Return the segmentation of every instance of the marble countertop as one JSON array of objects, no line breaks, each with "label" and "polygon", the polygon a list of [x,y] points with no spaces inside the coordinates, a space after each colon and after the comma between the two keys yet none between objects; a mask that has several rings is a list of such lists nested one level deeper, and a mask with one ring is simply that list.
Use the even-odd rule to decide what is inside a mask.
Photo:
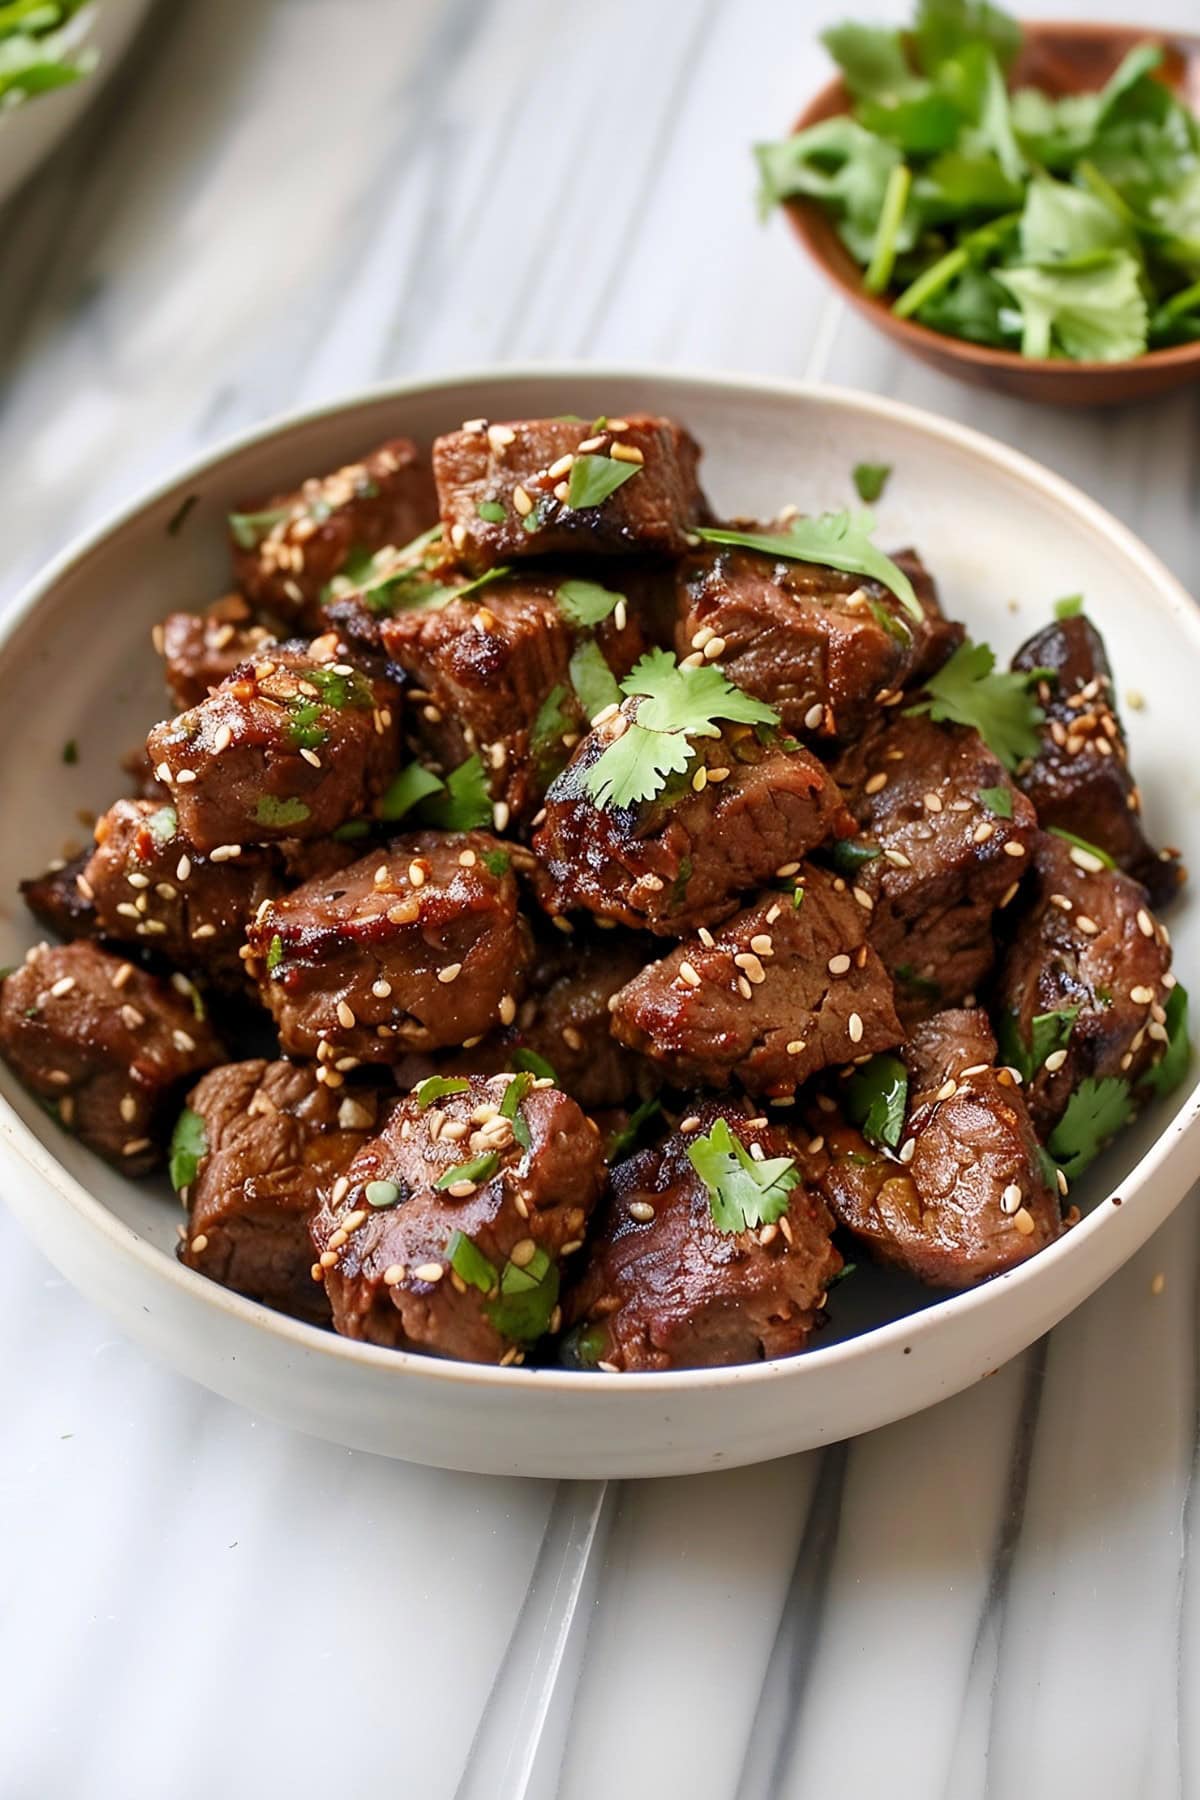
[{"label": "marble countertop", "polygon": [[[147,1800],[388,1791],[418,1800],[586,1800],[680,1794],[692,1800],[931,1800],[1106,1800],[1200,1794],[1200,1587],[1194,1577],[1198,1232],[1194,1203],[1054,1335],[971,1392],[874,1436],[750,1471],[626,1486],[489,1480],[400,1466],[285,1433],[154,1366],[69,1288],[0,1213],[0,1539],[0,1794],[7,1800]],[[129,62],[61,153],[2,215],[0,447],[6,597],[68,538],[198,449],[256,420],[377,381],[456,366],[567,359],[745,369],[867,386],[963,420],[1019,445],[1080,484],[1139,531],[1195,591],[1200,585],[1195,517],[1200,450],[1195,392],[1120,415],[1072,418],[955,386],[901,358],[847,314],[802,264],[782,225],[755,223],[748,143],[783,130],[820,77],[825,0],[313,0],[172,0],[157,7]],[[1026,13],[1122,16],[1123,0],[1029,2]],[[1195,0],[1158,0],[1155,22],[1195,24]]]}]

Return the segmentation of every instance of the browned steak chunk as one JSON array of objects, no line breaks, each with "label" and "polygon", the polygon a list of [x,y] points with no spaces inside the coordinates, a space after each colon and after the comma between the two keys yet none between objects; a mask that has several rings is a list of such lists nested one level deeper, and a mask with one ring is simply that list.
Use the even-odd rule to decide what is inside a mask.
[{"label": "browned steak chunk", "polygon": [[696,478],[700,449],[686,431],[670,420],[632,413],[625,418],[589,423],[562,419],[489,423],[480,419],[435,441],[433,463],[443,526],[451,547],[469,568],[481,569],[523,558],[577,553],[590,555],[679,554],[687,545],[689,529],[707,510]]},{"label": "browned steak chunk", "polygon": [[845,752],[834,769],[848,806],[859,822],[860,836],[844,856],[856,896],[870,912],[869,937],[895,979],[901,1011],[908,1020],[969,996],[986,976],[993,959],[993,914],[1012,899],[1029,864],[1036,826],[1032,807],[1010,780],[1003,765],[974,730],[900,714],[873,730]]},{"label": "browned steak chunk", "polygon": [[936,669],[962,640],[963,627],[942,617],[933,581],[914,551],[902,552],[894,559],[911,580],[926,616],[919,625],[897,597],[879,583],[810,564],[772,558],[748,549],[706,548],[689,555],[681,570],[677,647],[681,657],[720,643],[720,663],[731,682],[775,707],[786,730],[827,739],[853,739],[884,698]]},{"label": "browned steak chunk", "polygon": [[672,936],[721,919],[735,909],[738,894],[760,886],[832,835],[854,830],[835,782],[817,760],[794,740],[772,734],[764,743],[749,725],[726,724],[718,737],[696,739],[686,773],[671,778],[657,799],[628,806],[600,805],[588,789],[588,778],[600,758],[638,716],[635,697],[590,731],[547,795],[545,819],[532,840],[540,865],[538,891],[541,902],[553,916],[579,908],[633,926]]},{"label": "browned steak chunk", "polygon": [[246,933],[252,956],[247,966],[278,1025],[285,1053],[328,1060],[336,1072],[357,1062],[396,1062],[413,1050],[431,1050],[481,1037],[493,1026],[513,1022],[531,955],[529,929],[519,914],[510,847],[483,833],[426,832],[398,838],[337,874],[313,880],[260,910]]},{"label": "browned steak chunk", "polygon": [[0,1052],[23,1084],[48,1104],[63,1127],[130,1176],[145,1174],[160,1161],[163,1143],[171,1127],[182,1086],[223,1058],[224,1051],[206,1020],[197,1017],[191,999],[164,982],[83,939],[65,946],[37,946],[0,986]]},{"label": "browned steak chunk", "polygon": [[725,1230],[716,1217],[728,1218],[687,1154],[721,1120],[739,1146],[754,1159],[793,1158],[789,1135],[760,1119],[750,1120],[733,1110],[706,1105],[660,1146],[643,1151],[615,1167],[584,1276],[568,1295],[565,1318],[574,1329],[566,1347],[569,1359],[582,1366],[629,1371],[722,1366],[794,1354],[804,1348],[823,1306],[827,1287],[843,1263],[831,1241],[832,1221],[820,1194],[798,1177],[794,1165],[785,1172],[786,1210],[766,1223]]},{"label": "browned steak chunk", "polygon": [[467,1361],[510,1363],[522,1359],[527,1348],[559,1323],[560,1262],[581,1246],[589,1216],[605,1184],[598,1130],[569,1098],[546,1083],[507,1073],[489,1079],[474,1077],[449,1094],[411,1096],[394,1108],[381,1132],[357,1156],[314,1219],[312,1234],[338,1332],[368,1341]]},{"label": "browned steak chunk", "polygon": [[146,743],[157,776],[170,790],[182,835],[203,853],[287,839],[320,838],[367,811],[394,774],[399,754],[398,695],[392,683],[338,660],[329,639],[316,646],[272,646],[259,661],[245,664],[197,706],[151,730]]},{"label": "browned steak chunk", "polygon": [[620,1040],[653,1059],[673,1085],[723,1087],[735,1079],[751,1092],[785,1096],[820,1069],[887,1048],[900,1040],[903,1032],[894,1009],[891,982],[875,950],[866,942],[864,910],[822,870],[805,866],[795,893],[765,894],[713,932],[703,931],[639,973],[613,1001],[613,1030]]},{"label": "browned steak chunk", "polygon": [[265,626],[253,623],[252,611],[242,595],[230,594],[201,613],[173,612],[154,628],[153,642],[163,660],[166,683],[178,711],[197,705],[210,691],[233,674],[240,664],[260,654],[272,636]]},{"label": "browned steak chunk", "polygon": [[1174,982],[1167,934],[1149,910],[1144,888],[1125,873],[1105,867],[1096,856],[1049,833],[1038,838],[1034,860],[1037,881],[1028,908],[1015,921],[1014,940],[1002,968],[996,997],[1005,1055],[1027,1076],[1026,1094],[1038,1131],[1048,1136],[1082,1079],[1120,1077],[1135,1085],[1161,1056],[1168,1039],[1164,1008]]},{"label": "browned steak chunk", "polygon": [[318,1080],[312,1065],[256,1059],[223,1065],[209,1072],[190,1093],[172,1172],[189,1212],[188,1234],[178,1249],[181,1261],[227,1287],[298,1317],[329,1323],[329,1308],[323,1287],[313,1279],[309,1221],[321,1197],[375,1131],[379,1108],[376,1094],[368,1088],[334,1090]]},{"label": "browned steak chunk", "polygon": [[1049,670],[1053,678],[1040,681],[1037,694],[1046,714],[1039,754],[1019,773],[1020,785],[1033,803],[1042,828],[1062,828],[1097,845],[1121,867],[1145,885],[1155,906],[1165,905],[1176,892],[1184,874],[1176,852],[1156,852],[1148,842],[1143,828],[1140,793],[1129,766],[1126,738],[1117,710],[1111,670],[1101,635],[1081,613],[1053,623],[1029,639],[1014,656],[1012,666],[1020,671]]},{"label": "browned steak chunk", "polygon": [[38,920],[58,937],[65,940],[96,935],[98,928],[93,904],[84,884],[80,884],[88,859],[87,852],[67,860],[55,859],[42,876],[22,880],[20,891],[29,909]]},{"label": "browned steak chunk", "polygon": [[918,1024],[901,1052],[909,1073],[906,1117],[892,1154],[835,1119],[837,1114],[816,1113],[819,1135],[812,1140],[803,1166],[819,1185],[838,1220],[880,1258],[934,1287],[966,1288],[1015,1266],[1055,1239],[1061,1230],[1059,1199],[1044,1170],[1032,1122],[1013,1072],[995,1067],[996,1046],[985,1014],[978,1009],[943,1012]]},{"label": "browned steak chunk", "polygon": [[322,594],[354,557],[362,558],[388,545],[403,546],[433,523],[437,507],[430,474],[412,441],[400,437],[325,477],[308,479],[295,491],[276,495],[231,517],[233,565],[237,586],[257,607],[281,619],[320,629]]}]

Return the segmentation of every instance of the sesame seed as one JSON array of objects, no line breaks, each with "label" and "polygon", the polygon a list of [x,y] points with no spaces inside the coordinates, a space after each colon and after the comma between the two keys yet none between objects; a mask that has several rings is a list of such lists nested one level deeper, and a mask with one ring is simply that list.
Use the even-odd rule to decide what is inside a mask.
[{"label": "sesame seed", "polygon": [[942,799],[935,792],[928,792],[923,795],[923,804],[926,810],[933,813],[940,813],[943,809]]},{"label": "sesame seed", "polygon": [[752,951],[735,954],[734,961],[735,965],[743,970],[754,985],[760,985],[767,979],[760,960]]},{"label": "sesame seed", "polygon": [[701,984],[701,977],[691,963],[685,960],[679,965],[678,976],[687,985],[697,989]]},{"label": "sesame seed", "polygon": [[177,1028],[172,1031],[172,1042],[181,1053],[189,1054],[195,1051],[196,1047],[195,1040],[184,1030]]},{"label": "sesame seed", "polygon": [[643,1200],[634,1200],[629,1203],[628,1209],[630,1216],[640,1223],[650,1223],[657,1215],[654,1207],[650,1202]]},{"label": "sesame seed", "polygon": [[898,1158],[901,1163],[906,1165],[912,1162],[916,1149],[916,1138],[908,1138],[901,1147],[898,1154]]},{"label": "sesame seed", "polygon": [[127,1029],[134,1030],[140,1028],[145,1022],[144,1016],[138,1009],[127,1003],[120,1007],[120,1016]]},{"label": "sesame seed", "polygon": [[[1134,985],[1129,992],[1129,998],[1136,1005],[1151,1005],[1154,1000],[1154,993],[1153,989],[1144,985]],[[52,988],[50,992],[54,993],[56,989]]]},{"label": "sesame seed", "polygon": [[[767,924],[773,924],[777,921],[781,914],[781,906],[777,903],[773,903],[764,917]],[[711,938],[705,940],[702,927],[701,932],[702,941],[712,941]]]},{"label": "sesame seed", "polygon": [[495,830],[501,832],[507,828],[510,817],[510,808],[507,802],[500,800],[493,805],[493,822]]},{"label": "sesame seed", "polygon": [[516,1003],[513,995],[503,995],[499,1003],[498,1012],[501,1023],[507,1026],[512,1024],[516,1016]]},{"label": "sesame seed", "polygon": [[210,923],[206,923],[196,927],[191,934],[192,938],[196,940],[204,939],[212,937],[216,935],[216,926]]},{"label": "sesame seed", "polygon": [[939,1102],[947,1100],[952,1097],[958,1090],[958,1082],[953,1078],[948,1078],[937,1091],[934,1099]]},{"label": "sesame seed", "polygon": [[988,819],[977,824],[972,834],[973,842],[981,844],[987,841],[994,835],[995,829],[994,823]]},{"label": "sesame seed", "polygon": [[201,1254],[208,1246],[209,1239],[206,1234],[201,1233],[193,1237],[190,1244],[190,1251],[194,1254]]},{"label": "sesame seed", "polygon": [[803,723],[806,729],[810,731],[817,731],[822,723],[823,715],[823,707],[820,703],[816,703],[807,710],[804,716]]},{"label": "sesame seed", "polygon": [[223,723],[214,734],[212,746],[214,753],[219,753],[229,747],[233,738],[232,727],[227,723]]},{"label": "sesame seed", "polygon": [[349,1190],[349,1181],[347,1177],[341,1175],[335,1182],[331,1192],[331,1202],[335,1205],[339,1204]]},{"label": "sesame seed", "polygon": [[1149,912],[1144,908],[1140,908],[1137,914],[1137,925],[1142,935],[1148,938],[1152,938],[1154,933],[1154,924]]},{"label": "sesame seed", "polygon": [[707,769],[702,765],[693,775],[691,784],[694,791],[698,792],[702,792],[707,784],[708,778]]},{"label": "sesame seed", "polygon": [[1061,1168],[1056,1169],[1057,1184],[1060,1194],[1065,1198],[1069,1193],[1069,1185],[1067,1177]]},{"label": "sesame seed", "polygon": [[1051,1073],[1057,1073],[1065,1064],[1068,1052],[1064,1047],[1051,1052],[1045,1059],[1044,1068]]},{"label": "sesame seed", "polygon": [[119,902],[116,907],[116,912],[121,916],[130,918],[136,920],[139,916],[137,907],[132,902]]},{"label": "sesame seed", "polygon": [[67,976],[58,980],[50,987],[49,992],[52,997],[61,997],[70,992],[76,985],[74,977]]},{"label": "sesame seed", "polygon": [[440,983],[447,985],[455,981],[460,973],[463,965],[460,961],[446,966],[438,972],[437,978]]},{"label": "sesame seed", "polygon": [[1105,865],[1101,858],[1089,851],[1085,850],[1078,846],[1072,846],[1069,852],[1069,857],[1073,864],[1084,872],[1089,873],[1099,873],[1104,869]]},{"label": "sesame seed", "polygon": [[359,1228],[369,1215],[365,1209],[357,1209],[346,1215],[342,1223],[342,1230],[349,1233]]},{"label": "sesame seed", "polygon": [[345,1000],[338,1000],[336,1012],[339,1023],[346,1029],[352,1029],[357,1022],[355,1013]]},{"label": "sesame seed", "polygon": [[1018,892],[1020,884],[1019,881],[1013,881],[1001,897],[999,903],[1000,909],[1009,905]]},{"label": "sesame seed", "polygon": [[1015,1183],[1010,1183],[1003,1190],[1000,1201],[1001,1212],[1009,1216],[1015,1214],[1022,1204],[1023,1197],[1021,1187]]},{"label": "sesame seed", "polygon": [[328,1249],[324,1251],[319,1259],[320,1265],[323,1269],[329,1269],[337,1266],[338,1259],[336,1252],[332,1250]]},{"label": "sesame seed", "polygon": [[798,1055],[802,1053],[805,1048],[805,1040],[801,1039],[795,1039],[788,1042],[786,1046],[786,1053],[789,1055]]},{"label": "sesame seed", "polygon": [[171,772],[168,764],[164,761],[155,766],[154,772],[156,779],[163,784],[169,784],[171,780]]},{"label": "sesame seed", "polygon": [[129,963],[123,963],[114,973],[111,980],[112,987],[119,990],[125,986],[134,973],[133,965]]},{"label": "sesame seed", "polygon": [[1159,1272],[1154,1275],[1151,1284],[1151,1296],[1158,1297],[1164,1292],[1166,1283],[1165,1273]]},{"label": "sesame seed", "polygon": [[1032,1214],[1023,1206],[1018,1209],[1014,1217],[1013,1221],[1016,1228],[1021,1235],[1027,1237],[1033,1234],[1036,1228]]},{"label": "sesame seed", "polygon": [[579,443],[577,452],[585,454],[593,452],[601,447],[605,441],[603,434],[591,435]]},{"label": "sesame seed", "polygon": [[1013,840],[1008,840],[1003,846],[1004,854],[1016,858],[1022,857],[1027,853],[1023,843]]},{"label": "sesame seed", "polygon": [[1099,934],[1099,927],[1093,919],[1086,915],[1077,914],[1075,922],[1079,930],[1088,936],[1094,936]]},{"label": "sesame seed", "polygon": [[847,1024],[848,1034],[852,1043],[858,1043],[862,1041],[864,1030],[863,1022],[858,1012],[853,1012],[849,1017]]},{"label": "sesame seed", "polygon": [[408,878],[411,885],[416,888],[423,886],[426,880],[426,871],[420,862],[414,861],[408,867]]},{"label": "sesame seed", "polygon": [[884,771],[879,771],[868,778],[864,785],[864,792],[868,795],[874,795],[880,792],[888,784],[888,774]]},{"label": "sesame seed", "polygon": [[141,1137],[126,1142],[122,1147],[122,1155],[127,1157],[137,1155],[150,1148],[152,1140],[148,1137]]},{"label": "sesame seed", "polygon": [[753,991],[750,981],[744,973],[737,976],[737,988],[742,997],[747,1000],[751,1000]]},{"label": "sesame seed", "polygon": [[715,940],[712,933],[707,927],[701,926],[698,930],[698,935],[702,944],[707,948],[711,948],[715,947]]},{"label": "sesame seed", "polygon": [[694,1114],[687,1116],[680,1121],[678,1130],[682,1133],[691,1133],[698,1129],[701,1122],[699,1116]]},{"label": "sesame seed", "polygon": [[773,938],[768,934],[760,933],[753,936],[750,941],[750,948],[761,956],[771,956],[773,952]]},{"label": "sesame seed", "polygon": [[724,654],[727,647],[726,639],[719,636],[712,636],[703,648],[703,656],[706,661],[714,661]]},{"label": "sesame seed", "polygon": [[525,488],[519,483],[513,487],[512,497],[514,508],[521,517],[526,517],[533,511],[534,502]]},{"label": "sesame seed", "polygon": [[321,761],[319,755],[313,750],[307,747],[301,747],[300,752],[301,757],[311,766],[318,769],[322,767]]},{"label": "sesame seed", "polygon": [[895,867],[907,869],[912,867],[911,860],[902,852],[893,848],[888,848],[883,851],[884,858]]},{"label": "sesame seed", "polygon": [[429,1262],[416,1266],[413,1271],[414,1278],[429,1283],[435,1283],[442,1279],[444,1272],[444,1267],[439,1263]]},{"label": "sesame seed", "polygon": [[392,1264],[386,1268],[382,1277],[384,1285],[391,1287],[397,1285],[404,1280],[406,1271],[404,1265],[398,1264]]},{"label": "sesame seed", "polygon": [[121,1098],[119,1110],[122,1121],[128,1124],[133,1122],[137,1112],[137,1103],[134,1094],[126,1094]]},{"label": "sesame seed", "polygon": [[198,778],[194,770],[185,768],[181,770],[175,778],[176,784],[183,785],[194,783]]},{"label": "sesame seed", "polygon": [[136,890],[140,890],[148,888],[150,884],[150,877],[141,872],[134,872],[127,875],[127,884]]},{"label": "sesame seed", "polygon": [[210,862],[217,863],[232,860],[241,856],[243,847],[239,844],[224,844],[216,847],[210,854]]},{"label": "sesame seed", "polygon": [[792,861],[779,866],[775,871],[776,878],[786,878],[797,873],[801,866],[800,861]]},{"label": "sesame seed", "polygon": [[827,965],[828,971],[832,976],[839,976],[848,972],[851,966],[851,957],[845,953],[839,953],[830,959]]},{"label": "sesame seed", "polygon": [[622,443],[613,443],[609,453],[612,460],[641,466],[644,462],[644,453],[635,446]]}]

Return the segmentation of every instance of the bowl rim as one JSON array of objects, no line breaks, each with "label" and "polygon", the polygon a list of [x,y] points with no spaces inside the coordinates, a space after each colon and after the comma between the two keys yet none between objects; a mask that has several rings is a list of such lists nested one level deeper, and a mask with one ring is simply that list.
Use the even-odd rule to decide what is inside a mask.
[{"label": "bowl rim", "polygon": [[[833,219],[814,198],[798,195],[780,202],[788,222],[810,259],[849,302],[879,321],[880,327],[918,352],[935,349],[946,357],[994,371],[1024,371],[1030,374],[1083,379],[1141,370],[1156,371],[1192,367],[1200,362],[1200,342],[1149,349],[1138,356],[1111,361],[1024,356],[1020,351],[979,344],[930,327],[913,318],[898,318],[886,296],[868,295],[859,280],[853,279],[824,249],[825,226],[833,230]],[[1131,38],[1139,42],[1157,40],[1185,47],[1200,58],[1200,33],[1168,27],[1138,27],[1100,21],[1021,20],[1021,28],[1026,37]],[[851,113],[851,97],[842,77],[837,73],[812,95],[790,128],[789,138],[826,118]]]},{"label": "bowl rim", "polygon": [[[62,580],[113,538],[241,453],[346,412],[478,386],[579,381],[678,388],[686,405],[686,389],[700,387],[731,397],[786,400],[875,417],[954,449],[1041,493],[1137,563],[1200,657],[1200,612],[1181,582],[1131,530],[1071,483],[1028,456],[968,426],[873,393],[789,378],[641,365],[534,362],[457,370],[376,385],[300,411],[280,414],[223,440],[115,508],[75,538],[22,588],[0,617],[0,667],[13,640]],[[471,1385],[503,1391],[534,1379],[540,1391],[595,1393],[597,1374],[542,1365],[504,1367],[458,1361],[365,1343],[292,1318],[233,1292],[192,1270],[125,1223],[75,1177],[0,1094],[0,1139],[68,1204],[86,1227],[133,1257],[146,1273],[303,1353],[458,1386]],[[1006,1290],[1049,1284],[1058,1265],[1104,1228],[1116,1190],[1111,1188],[1069,1232],[1012,1271],[841,1341],[780,1358],[714,1368],[615,1373],[605,1377],[607,1393],[616,1379],[628,1393],[668,1395],[737,1383],[819,1379],[825,1369],[900,1348],[912,1349],[953,1322],[995,1305]],[[1163,1129],[1119,1184],[1124,1197],[1151,1181],[1187,1138],[1200,1135],[1200,1064],[1196,1058],[1193,1084]]]}]

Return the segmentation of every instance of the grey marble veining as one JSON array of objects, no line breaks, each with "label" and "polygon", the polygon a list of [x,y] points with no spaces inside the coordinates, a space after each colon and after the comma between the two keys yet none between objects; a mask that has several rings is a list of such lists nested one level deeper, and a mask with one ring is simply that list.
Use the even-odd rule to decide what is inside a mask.
[{"label": "grey marble veining", "polygon": [[[1139,1256],[1048,1340],[980,1386],[915,1419],[820,1454],[688,1481],[577,1485],[488,1481],[394,1465],[280,1432],[150,1364],[65,1286],[0,1213],[0,1375],[6,1443],[0,1467],[0,1795],[5,1800],[125,1800],[389,1790],[427,1800],[589,1800],[683,1793],[691,1800],[1062,1800],[1199,1795],[1200,1584],[1196,1581],[1197,1220],[1186,1206]],[[1191,394],[1101,421],[1057,414],[962,389],[898,357],[818,286],[776,223],[757,226],[747,144],[784,128],[823,72],[813,34],[832,12],[823,0],[442,0],[162,0],[127,66],[62,153],[4,213],[0,325],[3,598],[72,535],[205,446],[266,416],[379,380],[452,367],[559,358],[741,368],[860,384],[935,409],[1016,443],[1086,487],[1197,586],[1198,405]],[[1027,12],[1122,15],[1122,0],[1045,1]],[[1194,25],[1194,0],[1162,0],[1157,18]]]}]

